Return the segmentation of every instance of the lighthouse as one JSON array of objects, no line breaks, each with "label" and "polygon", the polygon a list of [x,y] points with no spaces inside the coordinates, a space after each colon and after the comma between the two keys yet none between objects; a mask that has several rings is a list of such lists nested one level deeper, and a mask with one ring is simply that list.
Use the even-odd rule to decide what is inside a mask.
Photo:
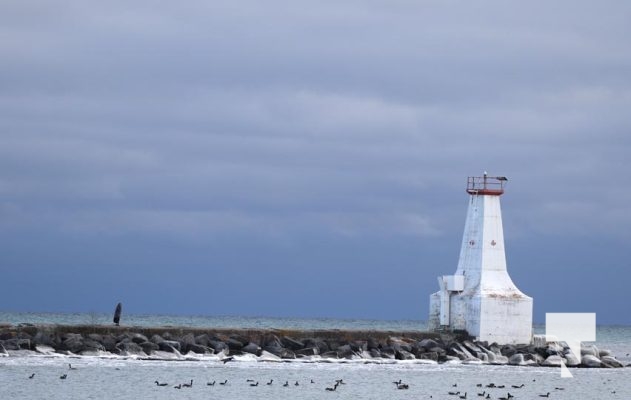
[{"label": "lighthouse", "polygon": [[532,336],[532,316],[533,300],[518,289],[513,282],[507,272],[500,200],[507,181],[506,177],[489,177],[486,173],[481,177],[468,177],[466,192],[469,196],[468,208],[458,264],[456,271],[453,275],[447,275],[438,277],[439,291],[430,295],[429,329],[434,330],[464,330],[479,340],[504,344],[530,343]]}]

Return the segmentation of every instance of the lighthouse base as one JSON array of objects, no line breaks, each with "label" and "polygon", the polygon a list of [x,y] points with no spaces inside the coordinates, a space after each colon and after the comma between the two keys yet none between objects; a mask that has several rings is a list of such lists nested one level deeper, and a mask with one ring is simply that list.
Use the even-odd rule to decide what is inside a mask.
[{"label": "lighthouse base", "polygon": [[460,293],[449,293],[448,315],[445,315],[445,293],[439,291],[430,295],[430,311],[428,327],[431,330],[464,330],[478,340],[501,344],[526,344],[531,342],[532,336],[532,316],[533,302],[532,298],[517,291],[512,291],[508,293],[488,292]]}]

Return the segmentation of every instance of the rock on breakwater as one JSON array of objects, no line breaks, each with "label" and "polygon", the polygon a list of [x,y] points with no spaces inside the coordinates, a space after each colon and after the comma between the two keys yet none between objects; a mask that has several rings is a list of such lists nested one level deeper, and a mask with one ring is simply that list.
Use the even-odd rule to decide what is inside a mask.
[{"label": "rock on breakwater", "polygon": [[482,363],[498,365],[541,366],[558,367],[562,362],[569,367],[615,368],[624,366],[608,351],[599,349],[594,346],[585,346],[579,359],[571,353],[567,346],[557,343],[548,343],[537,346],[531,345],[501,345],[471,340],[466,334],[412,331],[408,332],[335,330],[243,329],[225,329],[166,327],[124,327],[93,325],[0,325],[0,355],[8,355],[24,350],[39,352],[52,351],[66,354],[89,355],[99,355],[107,352],[124,356],[147,357],[159,358],[161,354],[173,353],[178,356],[187,354],[206,355],[219,354],[223,357],[246,354],[250,354],[262,360],[289,360],[306,358],[361,360],[422,360],[439,363],[452,361]]}]

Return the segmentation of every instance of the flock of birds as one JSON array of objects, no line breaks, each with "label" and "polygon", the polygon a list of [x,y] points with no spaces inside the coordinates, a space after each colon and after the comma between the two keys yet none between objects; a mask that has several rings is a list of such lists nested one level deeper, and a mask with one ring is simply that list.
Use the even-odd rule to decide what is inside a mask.
[{"label": "flock of birds", "polygon": [[[510,385],[510,389],[505,385],[498,385],[491,383],[485,385],[478,383],[475,388],[483,389],[482,393],[477,391],[477,398],[484,400],[488,399],[499,400],[510,400],[516,398],[507,390],[518,390],[527,386],[523,383],[519,385]],[[456,396],[460,399],[464,400],[468,400],[468,392],[461,393],[459,390],[453,389],[446,393],[450,396]],[[325,388],[326,391],[331,392],[336,391],[339,386],[347,384],[341,379],[336,379],[332,385]],[[400,380],[392,382],[397,390],[404,390],[409,389],[409,384],[404,383]],[[193,387],[193,378],[188,382],[180,383],[172,387],[178,389],[189,388]],[[504,396],[492,397],[490,392],[497,389],[506,389],[508,393]],[[207,386],[215,386],[217,383],[222,386],[228,385],[228,379],[218,382],[215,380],[206,383]],[[298,380],[291,385],[287,379],[282,385],[283,387],[296,386],[301,386]],[[259,386],[259,382],[252,379],[247,379],[246,383],[253,387]],[[168,387],[170,383],[157,381],[153,382],[159,387]],[[548,392],[544,394],[537,394],[542,398],[549,398],[552,392]],[[274,379],[270,379],[265,385],[270,386],[274,384]],[[67,379],[68,374],[64,373],[59,378],[63,380]],[[69,362],[68,367],[69,371],[78,369],[72,366]],[[566,388],[560,387],[555,387],[554,391],[562,391]],[[27,378],[32,379],[37,375],[33,373]],[[458,388],[457,383],[452,385],[452,388]],[[310,379],[310,384],[315,384],[314,380]],[[226,362],[232,359],[222,360]],[[617,392],[611,391],[612,395]],[[537,380],[533,378],[533,383]]]},{"label": "flock of birds", "polygon": [[[76,370],[77,368],[72,366],[72,365],[70,362],[68,365],[68,369],[71,370]],[[64,374],[60,376],[60,379],[64,380],[67,379],[68,375],[66,374]],[[34,378],[36,374],[34,373],[33,373],[27,378],[32,379]]]},{"label": "flock of birds", "polygon": [[[327,391],[337,391],[338,386],[347,384],[341,379],[336,379],[333,385],[324,389]],[[175,389],[192,388],[194,381],[192,378],[189,382],[181,383],[173,386]],[[215,380],[206,383],[207,386],[215,386],[217,383],[222,386],[228,385],[228,381],[226,378],[224,381],[218,382]],[[247,379],[246,381],[251,387],[255,387],[259,386],[259,381],[255,381],[252,379]],[[153,382],[159,387],[165,387],[169,386],[169,383],[156,380]],[[291,384],[287,381],[281,385],[284,387],[295,386],[300,386],[299,380]],[[64,373],[59,377],[62,381],[68,378],[68,374]],[[267,387],[273,385],[275,379],[270,379],[270,381],[266,383]],[[69,370],[75,370],[78,368],[74,367],[69,362],[68,367]],[[33,373],[27,377],[32,380],[37,374]],[[312,378],[309,383],[311,384],[315,384],[315,382]],[[225,362],[231,361],[232,357],[227,360],[221,360]]]},{"label": "flock of birds", "polygon": [[[519,385],[510,385],[510,389],[505,385],[498,385],[491,383],[485,385],[478,383],[475,387],[484,391],[477,393],[477,398],[484,400],[488,399],[499,400],[507,400],[515,399],[517,398],[507,390],[518,390],[527,386],[523,383]],[[347,384],[343,379],[336,379],[332,386],[325,387],[325,390],[331,392],[336,391],[339,386]],[[392,382],[397,390],[407,390],[411,386],[400,379]],[[461,393],[460,391],[453,390],[446,393],[463,400],[468,400],[468,392]],[[180,384],[173,386],[175,389],[190,388],[194,385],[192,378],[189,382]],[[491,391],[498,389],[506,389],[508,393],[504,396],[500,395],[495,395],[498,397],[492,397]],[[247,379],[246,383],[253,387],[259,386],[259,382],[252,379]],[[285,387],[292,386],[301,386],[297,380],[292,385],[288,381],[281,385]],[[157,380],[153,382],[158,386],[165,387],[170,385],[165,382],[160,382]],[[537,394],[541,398],[549,398],[551,395],[551,391],[544,394]],[[217,383],[220,385],[228,385],[228,379]],[[265,385],[272,386],[275,380],[271,379]],[[209,386],[213,386],[218,382],[212,381],[205,384]],[[562,391],[566,388],[560,387],[555,387],[554,391]],[[310,384],[316,384],[311,378]],[[457,388],[458,384],[453,384],[452,387]],[[533,379],[533,382],[537,381]]]},{"label": "flock of birds", "polygon": [[[526,386],[523,382],[519,385],[510,385],[510,389],[505,385],[497,385],[494,383],[490,383],[486,385],[480,383],[476,384],[476,389],[483,389],[482,393],[476,390],[477,398],[482,399],[507,400],[516,399],[516,397],[507,390],[518,390],[523,388]],[[468,393],[466,390],[464,394],[459,391],[451,390],[447,394],[464,400],[468,399]],[[492,397],[491,391],[497,389],[506,389],[506,396],[496,395],[499,397]],[[547,392],[544,394],[536,394],[541,398],[550,398],[552,392]],[[564,387],[554,387],[554,392],[566,390]],[[457,388],[458,384],[453,384],[452,387]],[[536,383],[536,378],[531,381]],[[615,394],[615,389],[610,393]],[[608,379],[609,383],[612,380]],[[605,384],[608,382],[602,382]]]},{"label": "flock of birds", "polygon": [[[347,384],[341,379],[336,379],[333,385],[324,389],[327,391],[337,391],[338,386]],[[185,383],[180,383],[172,387],[176,389],[188,388],[192,388],[194,380],[192,378],[189,382]],[[206,383],[207,386],[215,386],[217,383],[222,386],[228,385],[228,381],[226,378],[224,381],[218,382],[215,380]],[[246,382],[251,387],[255,387],[259,386],[259,382],[252,379],[247,379]],[[295,381],[292,385],[287,379],[284,384],[282,384],[283,387],[296,386],[300,386],[299,381]],[[165,387],[169,386],[169,383],[156,380],[154,382],[157,386],[161,387]],[[270,381],[265,383],[268,387],[274,384],[274,379],[270,379]],[[309,383],[311,384],[315,384],[315,382],[312,378]]]},{"label": "flock of birds", "polygon": [[[483,399],[508,400],[514,399],[516,397],[509,392],[508,391],[509,389],[504,385],[496,385],[495,383],[491,383],[484,385],[479,383],[475,386],[478,388],[483,388],[483,392],[477,392],[477,397]],[[506,396],[500,396],[495,398],[491,397],[490,390],[494,389],[505,389],[507,390]],[[465,391],[463,395],[460,391],[455,391],[451,390],[446,394],[453,396],[458,396],[458,398],[465,400],[468,398],[468,392]],[[510,389],[515,390],[521,389],[527,386],[523,383],[519,385],[510,385]],[[548,392],[544,394],[538,394],[538,396],[542,398],[546,398],[550,397],[551,392]],[[564,388],[560,387],[555,387],[555,391],[565,390]],[[453,384],[452,387],[456,388],[458,384]],[[533,379],[533,382],[537,381]],[[487,388],[489,390],[487,393]]]}]

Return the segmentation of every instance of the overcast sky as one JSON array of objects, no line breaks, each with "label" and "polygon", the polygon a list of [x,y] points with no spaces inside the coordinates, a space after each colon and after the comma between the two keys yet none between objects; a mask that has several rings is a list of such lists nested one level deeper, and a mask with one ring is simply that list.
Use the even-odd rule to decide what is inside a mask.
[{"label": "overcast sky", "polygon": [[484,172],[510,178],[502,200],[508,268],[517,287],[534,298],[536,320],[543,321],[545,312],[597,312],[598,323],[631,323],[628,300],[631,266],[631,3],[624,1],[303,1],[47,1],[3,0],[0,7],[0,309],[7,311],[110,311],[122,300],[126,312],[185,314],[400,319],[427,319],[429,295],[438,289],[435,276],[455,273],[467,206],[466,177]]}]

